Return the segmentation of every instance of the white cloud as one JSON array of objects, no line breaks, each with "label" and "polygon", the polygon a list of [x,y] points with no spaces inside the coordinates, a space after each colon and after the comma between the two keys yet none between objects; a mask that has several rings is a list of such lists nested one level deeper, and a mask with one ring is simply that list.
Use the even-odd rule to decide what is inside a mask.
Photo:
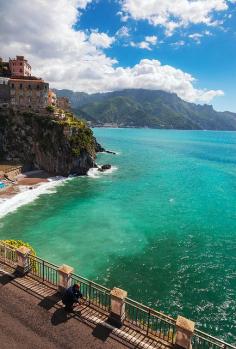
[{"label": "white cloud", "polygon": [[229,0],[152,0],[121,0],[122,10],[120,13],[121,17],[126,19],[130,17],[136,20],[148,20],[149,23],[155,26],[160,25],[164,27],[167,35],[172,35],[176,28],[185,27],[190,24],[199,24],[212,25],[216,26],[220,23],[212,18],[214,14],[229,9],[227,4]]},{"label": "white cloud", "polygon": [[[213,97],[224,94],[219,90],[204,90],[196,88],[194,78],[181,70],[168,65],[163,65],[157,60],[144,59],[132,67],[119,67],[116,60],[105,55],[101,48],[108,47],[113,39],[106,34],[94,32],[90,35],[82,31],[75,31],[73,27],[78,19],[78,8],[85,8],[90,1],[86,0],[40,0],[31,1],[30,6],[28,0],[0,1],[0,40],[1,54],[6,58],[17,55],[25,55],[33,67],[33,74],[44,77],[53,87],[72,89],[76,91],[95,92],[116,90],[124,88],[135,88],[158,89],[176,93],[182,98],[188,101],[198,101],[209,102]],[[150,40],[144,42],[150,44]]]},{"label": "white cloud", "polygon": [[185,45],[185,41],[181,40],[178,41],[170,44],[172,45],[170,46],[173,46],[177,48]]},{"label": "white cloud", "polygon": [[121,38],[124,37],[128,37],[130,36],[129,29],[128,27],[124,26],[123,26],[116,32],[116,36],[121,37]]},{"label": "white cloud", "polygon": [[157,42],[157,38],[158,40],[157,36],[146,36],[145,39],[145,41],[151,43],[149,44],[155,45]]},{"label": "white cloud", "polygon": [[157,42],[157,36],[146,36],[144,41],[138,42],[131,41],[130,44],[133,47],[137,47],[141,49],[152,50],[151,46],[156,44]]},{"label": "white cloud", "polygon": [[197,33],[192,33],[194,34],[190,34],[188,37],[195,41],[198,45],[199,44],[201,43],[201,39],[203,36],[203,34]]},{"label": "white cloud", "polygon": [[149,43],[145,41],[139,42],[135,42],[131,41],[130,44],[130,46],[135,47],[142,49],[151,50],[150,43]]},{"label": "white cloud", "polygon": [[108,36],[106,33],[100,33],[96,31],[95,31],[91,33],[89,38],[89,42],[93,45],[99,48],[108,48],[114,43],[115,39],[116,38]]}]

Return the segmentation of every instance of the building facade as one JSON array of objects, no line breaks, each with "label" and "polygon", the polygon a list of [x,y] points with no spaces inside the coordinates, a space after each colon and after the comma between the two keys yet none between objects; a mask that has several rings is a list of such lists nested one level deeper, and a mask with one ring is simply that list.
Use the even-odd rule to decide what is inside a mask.
[{"label": "building facade", "polygon": [[0,109],[9,107],[10,103],[10,93],[9,78],[4,77],[0,77]]},{"label": "building facade", "polygon": [[20,110],[32,110],[38,112],[46,108],[48,104],[48,100],[49,84],[45,82],[42,79],[30,76],[31,77],[24,77],[18,78],[13,76],[13,77],[9,79],[10,93],[10,103],[13,109]]},{"label": "building facade", "polygon": [[28,77],[31,76],[31,67],[28,62],[24,57],[25,56],[16,56],[16,58],[12,59],[10,57],[9,62],[9,68],[12,76]]}]

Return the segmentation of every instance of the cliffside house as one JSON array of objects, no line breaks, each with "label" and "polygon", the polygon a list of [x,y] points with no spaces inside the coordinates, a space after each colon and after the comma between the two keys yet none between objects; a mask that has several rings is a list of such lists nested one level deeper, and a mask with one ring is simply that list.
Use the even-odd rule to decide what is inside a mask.
[{"label": "cliffside house", "polygon": [[12,108],[18,110],[28,110],[39,111],[46,108],[48,104],[48,98],[49,84],[43,81],[43,79],[31,76],[23,77],[13,76],[15,77],[10,78],[9,82],[10,86],[10,103]]},{"label": "cliffside house", "polygon": [[5,77],[0,77],[0,106],[1,110],[3,107],[4,109],[9,107],[10,103],[10,91],[9,78]]},{"label": "cliffside house", "polygon": [[11,74],[12,77],[18,76],[19,77],[27,77],[31,76],[31,67],[27,60],[23,57],[25,56],[16,56],[16,58],[11,59],[10,57],[9,60],[9,67]]},{"label": "cliffside house", "polygon": [[17,56],[13,59],[9,58],[9,62],[4,62],[0,57],[0,107],[7,107],[9,106],[15,110],[20,110],[27,111],[31,110],[36,112],[40,112],[46,108],[48,104],[48,100],[49,84],[42,79],[37,77],[31,76],[31,67],[27,60],[22,56]]}]

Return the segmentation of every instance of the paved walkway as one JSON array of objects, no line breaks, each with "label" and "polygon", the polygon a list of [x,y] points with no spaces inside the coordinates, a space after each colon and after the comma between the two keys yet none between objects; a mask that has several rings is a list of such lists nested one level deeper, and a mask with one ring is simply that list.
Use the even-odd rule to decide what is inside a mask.
[{"label": "paved walkway", "polygon": [[106,323],[107,315],[99,312],[87,306],[86,304],[76,307],[74,313],[68,314],[63,310],[59,295],[56,290],[35,280],[28,276],[20,278],[14,278],[11,269],[0,264],[0,345],[1,349],[53,349],[58,348],[65,349],[69,348],[94,349],[106,348],[108,349],[141,348],[149,349],[160,348],[164,349],[171,347],[164,343],[148,338],[137,332],[123,325],[122,329],[116,329]]}]

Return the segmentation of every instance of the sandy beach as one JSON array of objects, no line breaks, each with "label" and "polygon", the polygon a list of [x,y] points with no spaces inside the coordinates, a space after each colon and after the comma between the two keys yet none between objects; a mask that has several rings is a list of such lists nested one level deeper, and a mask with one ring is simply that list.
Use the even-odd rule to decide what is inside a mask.
[{"label": "sandy beach", "polygon": [[55,192],[55,187],[56,187],[64,183],[64,181],[70,179],[63,177],[53,177],[43,171],[33,171],[18,175],[14,180],[14,182],[7,183],[7,187],[0,189],[0,218],[16,210],[21,206],[31,203],[41,195],[44,194],[51,194]]},{"label": "sandy beach", "polygon": [[51,180],[49,180],[52,176],[44,171],[40,170],[36,170],[38,171],[34,171],[23,173],[15,177],[14,179],[10,180],[4,180],[5,188],[0,189],[0,199],[5,199],[10,198],[14,196],[19,193],[28,189],[31,190],[35,188],[41,184],[49,182]]}]

